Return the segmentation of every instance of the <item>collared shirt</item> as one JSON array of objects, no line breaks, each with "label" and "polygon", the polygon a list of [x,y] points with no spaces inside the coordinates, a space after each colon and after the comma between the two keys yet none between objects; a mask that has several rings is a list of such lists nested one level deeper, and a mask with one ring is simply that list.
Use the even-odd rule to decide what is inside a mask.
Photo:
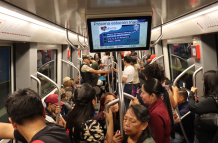
[{"label": "collared shirt", "polygon": [[140,83],[139,78],[138,72],[140,68],[140,65],[138,64],[134,64],[133,68],[134,66],[134,73],[133,84],[136,84]]},{"label": "collared shirt", "polygon": [[88,63],[83,62],[84,65],[82,66],[81,71],[82,72],[89,72],[89,70],[93,69],[86,64]]},{"label": "collared shirt", "polygon": [[157,143],[170,143],[170,139],[171,125],[170,118],[167,110],[160,96],[152,105],[150,105],[148,109],[150,113],[151,119],[150,117],[150,121],[152,128],[153,132],[155,141]]}]

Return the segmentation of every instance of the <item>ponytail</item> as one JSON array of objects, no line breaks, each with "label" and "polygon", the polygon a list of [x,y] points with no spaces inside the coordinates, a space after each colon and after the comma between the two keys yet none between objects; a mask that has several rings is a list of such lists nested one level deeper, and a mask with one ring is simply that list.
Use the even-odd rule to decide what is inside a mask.
[{"label": "ponytail", "polygon": [[163,101],[168,112],[170,118],[171,124],[171,133],[170,131],[171,138],[173,138],[174,140],[175,136],[175,132],[174,123],[172,110],[170,100],[169,95],[164,86],[163,88],[164,91],[163,94],[164,92],[163,97]]}]

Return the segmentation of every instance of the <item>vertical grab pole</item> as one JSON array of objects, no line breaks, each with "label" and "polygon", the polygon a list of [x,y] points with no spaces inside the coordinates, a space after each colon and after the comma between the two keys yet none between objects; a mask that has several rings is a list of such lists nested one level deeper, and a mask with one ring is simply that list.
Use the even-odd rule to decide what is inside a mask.
[{"label": "vertical grab pole", "polygon": [[[173,86],[176,86],[176,84],[181,77],[189,70],[194,67],[195,67],[195,64],[194,64],[190,66],[179,75],[177,77],[174,81],[173,84]],[[186,134],[182,124],[181,121],[179,123],[182,131],[185,139],[187,143],[189,143],[189,141]],[[179,115],[180,118],[180,116],[179,111],[177,106],[177,111]]]},{"label": "vertical grab pole", "polygon": [[123,123],[124,109],[124,105],[125,107],[124,102],[123,88],[122,79],[122,63],[121,56],[121,52],[118,52],[118,56],[117,60],[118,64],[118,86],[119,100],[120,98],[119,103],[119,115],[120,119],[119,117],[120,121],[120,131],[121,135],[124,135],[123,128]]},{"label": "vertical grab pole", "polygon": [[[61,104],[61,92],[60,87],[56,84],[58,83],[56,83],[51,79],[45,75],[39,72],[37,72],[37,74],[45,78],[49,81],[55,85],[58,90],[58,105],[60,108]],[[56,119],[56,123],[58,124],[59,123],[59,119],[60,113],[58,113]]]},{"label": "vertical grab pole", "polygon": [[[193,74],[193,86],[196,87],[196,77],[197,73],[201,71],[203,68],[201,67],[197,69]],[[195,92],[196,97],[197,96],[197,92]]]},{"label": "vertical grab pole", "polygon": [[[112,79],[111,83],[112,89],[112,93],[114,93],[114,75],[113,77],[114,71],[110,71],[112,72]],[[110,53],[110,56],[112,65],[110,66],[114,67],[113,59],[113,55],[111,51]]]},{"label": "vertical grab pole", "polygon": [[[109,79],[110,71],[109,73],[107,74],[108,82],[108,87],[110,93],[111,91],[110,78]],[[108,68],[109,72],[110,70],[110,65],[109,63]]]}]

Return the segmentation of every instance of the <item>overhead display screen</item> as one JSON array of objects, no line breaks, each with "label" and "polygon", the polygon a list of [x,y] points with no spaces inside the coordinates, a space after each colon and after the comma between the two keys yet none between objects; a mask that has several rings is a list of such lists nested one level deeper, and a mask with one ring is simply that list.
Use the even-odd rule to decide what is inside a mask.
[{"label": "overhead display screen", "polygon": [[141,17],[135,17],[109,18],[89,19],[87,20],[88,26],[89,41],[90,49],[91,52],[95,52],[114,51],[119,51],[140,50],[144,50],[149,49],[150,40],[151,28],[151,16],[145,16]]}]

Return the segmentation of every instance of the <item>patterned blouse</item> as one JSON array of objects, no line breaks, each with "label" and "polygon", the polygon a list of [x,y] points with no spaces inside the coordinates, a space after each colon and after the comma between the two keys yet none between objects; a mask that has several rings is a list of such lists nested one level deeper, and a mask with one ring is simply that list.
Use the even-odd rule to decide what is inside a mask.
[{"label": "patterned blouse", "polygon": [[95,120],[90,120],[86,121],[84,128],[84,133],[81,138],[82,138],[81,141],[95,142],[102,143],[104,140],[105,139],[103,130],[100,124],[101,123],[99,123]]}]

